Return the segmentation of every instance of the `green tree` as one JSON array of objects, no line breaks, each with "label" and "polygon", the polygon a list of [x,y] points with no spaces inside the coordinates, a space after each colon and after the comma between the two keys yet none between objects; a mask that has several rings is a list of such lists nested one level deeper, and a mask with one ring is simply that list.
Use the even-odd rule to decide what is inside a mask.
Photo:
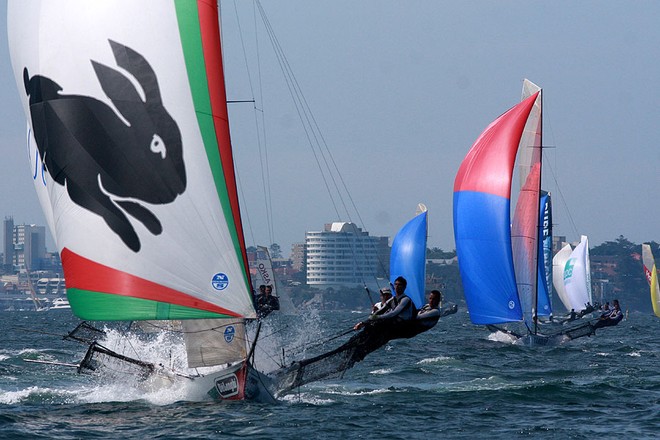
[{"label": "green tree", "polygon": [[[591,249],[589,255],[611,257],[616,267],[614,275],[609,277],[610,289],[609,297],[603,299],[610,300],[617,298],[622,302],[622,307],[626,309],[648,311],[651,306],[648,296],[648,285],[644,276],[640,259],[641,245],[631,242],[621,235],[614,241],[607,241]],[[605,277],[593,272],[592,276],[595,280]]]},{"label": "green tree", "polygon": [[455,250],[448,252],[444,251],[440,248],[434,247],[435,248],[431,248],[427,249],[427,255],[426,255],[428,259],[450,259],[456,256],[456,252]]}]

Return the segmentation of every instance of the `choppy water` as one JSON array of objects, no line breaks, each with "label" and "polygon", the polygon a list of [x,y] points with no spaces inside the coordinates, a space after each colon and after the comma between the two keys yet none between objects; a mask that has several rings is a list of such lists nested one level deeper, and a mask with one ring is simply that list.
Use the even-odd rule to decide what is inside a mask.
[{"label": "choppy water", "polygon": [[[481,438],[588,439],[617,436],[633,439],[657,438],[660,428],[660,319],[635,313],[615,328],[601,329],[595,337],[576,340],[557,347],[527,347],[489,340],[489,332],[471,325],[463,310],[439,323],[433,330],[414,339],[397,341],[369,356],[340,379],[311,384],[277,404],[197,402],[181,401],[180,395],[166,392],[143,395],[119,383],[101,384],[91,377],[75,375],[75,369],[24,362],[25,358],[77,363],[87,348],[60,338],[79,322],[68,310],[40,311],[0,311],[0,439],[182,438],[333,439],[380,439]],[[344,329],[362,315],[346,313],[323,314],[319,328]]]}]

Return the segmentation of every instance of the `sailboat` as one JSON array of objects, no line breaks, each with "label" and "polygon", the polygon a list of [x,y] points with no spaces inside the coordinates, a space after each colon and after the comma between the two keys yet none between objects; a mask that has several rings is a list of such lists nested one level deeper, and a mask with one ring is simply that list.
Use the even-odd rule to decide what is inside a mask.
[{"label": "sailboat", "polygon": [[27,283],[30,295],[35,307],[35,311],[44,311],[49,310],[48,306],[44,305],[37,295],[38,295],[37,289],[35,289],[31,274],[29,269],[26,264],[26,273]]},{"label": "sailboat", "polygon": [[272,287],[271,294],[279,300],[280,308],[280,313],[287,315],[292,315],[296,314],[296,309],[290,296],[286,291],[278,289],[271,257],[267,247],[263,246],[257,246],[255,254],[255,261],[256,273],[253,278],[253,286],[259,286],[263,285]]},{"label": "sailboat", "polygon": [[[181,321],[186,343],[191,388],[220,399],[273,401],[268,378],[255,368],[252,355],[257,336],[250,344],[245,331],[246,320],[256,319],[235,179],[226,103],[217,3],[199,0],[90,2],[86,1],[10,0],[8,4],[8,35],[13,70],[28,124],[28,144],[38,195],[61,256],[70,308],[79,319],[95,321]],[[95,369],[94,358],[112,354],[93,343],[83,363]]]},{"label": "sailboat", "polygon": [[646,278],[649,284],[651,301],[655,316],[660,317],[660,288],[657,269],[651,247],[649,244],[642,244],[642,257],[644,272]]},{"label": "sailboat", "polygon": [[[515,338],[529,344],[545,344],[560,340],[564,335],[542,335],[538,330],[538,318],[541,310],[549,310],[549,300],[540,296],[549,289],[539,289],[538,285],[549,277],[540,270],[541,252],[539,248],[547,234],[541,232],[543,223],[549,224],[549,208],[541,205],[542,111],[542,89],[526,79],[523,85],[523,100],[493,121],[478,138],[459,167],[454,184],[454,230],[460,272],[472,324],[492,326],[499,324],[522,322],[525,326],[522,332],[508,331]],[[519,156],[518,172],[522,180],[512,222],[510,212],[512,179],[516,155]]]},{"label": "sailboat", "polygon": [[556,270],[556,275],[553,280],[555,288],[559,295],[567,310],[573,310],[577,312],[588,310],[589,306],[593,304],[593,295],[591,287],[591,265],[589,257],[589,238],[584,234],[580,239],[580,243],[572,251],[570,243],[563,247],[555,256],[554,262]]},{"label": "sailboat", "polygon": [[[285,393],[308,383],[322,379],[342,377],[346,371],[362,360],[369,354],[386,344],[391,339],[384,337],[372,342],[366,331],[362,331],[351,337],[347,342],[332,350],[304,359],[296,361],[270,374],[279,393]],[[426,207],[420,203],[416,215],[401,228],[393,240],[390,256],[390,285],[398,276],[403,276],[407,281],[406,293],[412,300],[418,309],[425,303],[424,287],[428,220]],[[418,334],[422,331],[412,332],[397,337],[409,338]],[[455,306],[449,308],[445,315],[457,312]],[[353,333],[353,328],[337,336],[338,337]]]}]

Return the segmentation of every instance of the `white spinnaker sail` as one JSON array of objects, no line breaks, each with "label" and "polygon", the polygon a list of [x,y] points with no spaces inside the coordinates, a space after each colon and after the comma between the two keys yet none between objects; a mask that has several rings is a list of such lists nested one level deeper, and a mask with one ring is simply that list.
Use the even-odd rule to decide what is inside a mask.
[{"label": "white spinnaker sail", "polygon": [[592,304],[592,296],[589,253],[587,236],[581,236],[581,241],[572,252],[570,257],[566,263],[563,276],[565,289],[570,301],[571,308],[577,311],[585,309],[587,303]]},{"label": "white spinnaker sail", "polygon": [[650,245],[646,244],[642,244],[642,259],[645,276],[650,287],[651,299],[652,304],[655,315],[660,317],[660,289],[658,282],[657,271],[653,254]]},{"label": "white spinnaker sail", "polygon": [[49,193],[49,188],[52,188],[52,183],[49,185],[50,176],[45,170],[38,150],[33,138],[32,132],[29,123],[26,129],[26,138],[27,152],[29,164],[29,168],[32,174],[33,182],[41,208],[51,235],[57,244],[56,237],[57,237],[55,227],[52,204]]},{"label": "white spinnaker sail", "polygon": [[553,258],[553,285],[564,307],[569,311],[572,309],[571,302],[564,286],[564,270],[566,263],[570,257],[572,250],[570,244],[566,244]]},{"label": "white spinnaker sail", "polygon": [[[228,218],[225,197],[219,197],[222,170],[218,173],[213,151],[214,135],[213,122],[224,117],[201,111],[193,88],[205,79],[202,65],[191,55],[190,48],[202,47],[183,40],[191,37],[186,31],[197,19],[188,13],[197,4],[170,1],[154,2],[128,0],[106,1],[79,1],[22,0],[8,2],[8,37],[13,69],[22,103],[33,134],[36,128],[32,124],[25,79],[46,78],[60,88],[59,94],[79,97],[107,108],[129,127],[131,121],[120,104],[123,97],[110,93],[99,77],[99,70],[108,71],[133,85],[125,88],[145,100],[145,87],[133,73],[120,65],[120,56],[132,62],[131,56],[116,50],[118,46],[133,50],[147,61],[157,80],[158,107],[166,110],[179,128],[187,179],[184,191],[165,203],[154,203],[143,200],[139,193],[111,194],[109,208],[122,211],[127,220],[124,229],[133,229],[139,240],[139,252],[128,248],[104,217],[73,201],[68,186],[46,179],[46,193],[38,192],[41,201],[45,193],[52,210],[44,209],[47,220],[53,228],[58,250],[124,275],[148,282],[157,289],[173,293],[167,298],[158,297],[152,301],[176,303],[180,294],[211,305],[235,315],[250,317],[256,316],[248,286],[247,273],[238,251],[233,231],[237,220]],[[125,176],[144,179],[151,175],[153,188],[161,188],[171,174],[167,161],[172,157],[154,137],[155,144],[142,146],[154,154],[162,156],[165,167],[163,172],[138,164]],[[150,211],[163,228],[157,235],[133,213]],[[80,286],[79,290],[109,293],[90,276],[91,287]],[[110,180],[104,181],[99,177],[100,193],[109,195]],[[109,160],[122,159],[127,152],[118,152]],[[182,305],[193,309],[193,299]],[[91,311],[92,305],[85,303],[85,311]],[[100,319],[119,319],[111,315]]]},{"label": "white spinnaker sail", "polygon": [[655,262],[650,245],[643,243],[642,246],[642,260],[644,269],[645,277],[650,285],[651,272],[651,268],[655,265]]}]

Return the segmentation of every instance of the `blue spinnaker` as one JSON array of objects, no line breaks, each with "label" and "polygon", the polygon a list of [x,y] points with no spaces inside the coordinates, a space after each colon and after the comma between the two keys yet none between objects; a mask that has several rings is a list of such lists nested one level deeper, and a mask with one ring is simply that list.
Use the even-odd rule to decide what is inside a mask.
[{"label": "blue spinnaker", "polygon": [[390,258],[390,277],[392,283],[398,276],[403,276],[407,282],[407,287],[405,292],[413,301],[417,308],[421,308],[426,303],[425,298],[425,271],[426,255],[427,233],[427,212],[424,211],[411,220],[402,227],[393,240]]}]

